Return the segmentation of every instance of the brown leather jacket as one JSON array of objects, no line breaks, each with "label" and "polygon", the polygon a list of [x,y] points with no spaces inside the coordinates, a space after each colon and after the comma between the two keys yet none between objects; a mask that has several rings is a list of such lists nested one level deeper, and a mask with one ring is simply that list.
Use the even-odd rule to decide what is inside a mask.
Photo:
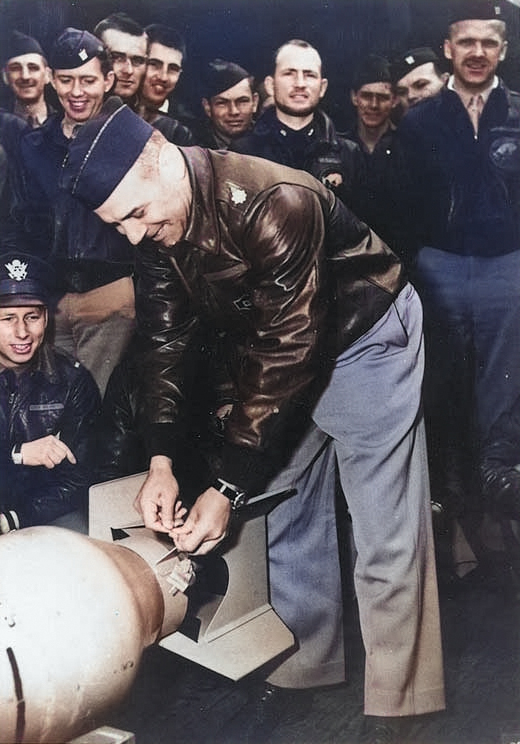
[{"label": "brown leather jacket", "polygon": [[200,328],[206,328],[225,348],[224,358],[234,386],[234,408],[227,422],[221,476],[251,492],[258,492],[278,469],[303,430],[301,414],[308,415],[314,399],[325,387],[337,354],[368,330],[387,310],[405,283],[400,262],[385,244],[338,201],[333,194],[310,175],[257,158],[193,147],[182,149],[189,170],[193,191],[192,211],[184,240],[158,253],[157,245],[143,245],[138,253],[136,306],[141,330],[145,333],[152,347],[143,360],[142,374],[144,393],[139,411],[151,455],[173,453],[183,411],[194,369],[195,338],[200,345]]}]

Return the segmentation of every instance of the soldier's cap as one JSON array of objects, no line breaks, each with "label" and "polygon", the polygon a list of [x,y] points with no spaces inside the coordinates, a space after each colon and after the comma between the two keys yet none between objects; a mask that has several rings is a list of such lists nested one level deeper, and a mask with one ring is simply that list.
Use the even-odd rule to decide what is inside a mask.
[{"label": "soldier's cap", "polygon": [[385,57],[374,54],[369,54],[362,62],[355,73],[352,87],[355,91],[359,90],[362,86],[378,82],[391,83],[390,66],[389,62]]},{"label": "soldier's cap", "polygon": [[50,67],[55,70],[72,69],[76,69],[102,53],[104,49],[103,43],[95,36],[86,30],[82,30],[71,27],[67,27],[56,39],[51,49],[48,59]]},{"label": "soldier's cap", "polygon": [[55,280],[55,271],[49,264],[38,257],[21,251],[13,251],[0,255],[0,307],[50,305],[55,298],[56,287]]},{"label": "soldier's cap", "polygon": [[455,4],[450,14],[449,20],[449,24],[467,20],[505,20],[503,7],[501,0],[458,0]]},{"label": "soldier's cap", "polygon": [[14,29],[8,36],[6,42],[2,55],[2,65],[5,65],[10,59],[27,54],[35,53],[40,55],[45,58],[46,56],[39,42],[35,38]]},{"label": "soldier's cap", "polygon": [[202,90],[202,96],[208,100],[217,95],[227,90],[243,80],[251,77],[250,73],[238,64],[218,58],[216,58],[209,62],[203,77]]},{"label": "soldier's cap", "polygon": [[136,161],[153,133],[155,129],[136,114],[116,96],[112,96],[106,101],[98,115],[79,128],[77,136],[70,142],[67,157],[63,165],[60,182],[60,186],[84,203],[92,211],[104,203]]},{"label": "soldier's cap", "polygon": [[391,74],[392,80],[395,84],[412,70],[418,67],[428,63],[440,64],[440,60],[437,54],[429,47],[419,47],[408,50],[394,59],[391,64]]}]

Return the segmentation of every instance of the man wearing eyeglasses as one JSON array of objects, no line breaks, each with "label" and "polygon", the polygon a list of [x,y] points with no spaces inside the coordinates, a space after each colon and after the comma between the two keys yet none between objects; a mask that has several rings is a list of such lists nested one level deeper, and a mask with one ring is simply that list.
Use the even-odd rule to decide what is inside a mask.
[{"label": "man wearing eyeglasses", "polygon": [[[173,63],[167,58],[167,68],[173,64],[177,69],[174,73],[175,84],[169,85],[166,95],[162,97],[162,82],[152,84],[152,91],[158,88],[161,92],[159,96],[152,92],[150,103],[141,98],[141,90],[148,75],[147,71],[148,51],[154,46],[154,57],[150,59],[150,70],[164,66],[160,49],[162,44],[153,43],[153,28],[167,30],[160,33],[166,45],[170,40],[169,30],[162,26],[150,26],[146,30],[124,12],[109,15],[95,26],[94,33],[106,46],[111,54],[116,81],[113,92],[118,96],[131,108],[157,128],[169,141],[181,146],[193,145],[193,137],[190,129],[171,116],[165,115],[159,110],[167,95],[172,91],[180,75],[183,52],[175,50]],[[174,40],[178,38],[183,50],[185,45],[175,31]],[[158,105],[154,104],[154,96],[159,100]],[[151,38],[148,30],[152,32]]]},{"label": "man wearing eyeglasses", "polygon": [[137,93],[145,75],[148,45],[148,38],[143,28],[124,12],[112,14],[99,22],[94,29],[94,33],[105,45],[111,53],[116,82],[113,92],[135,111],[138,100]]}]

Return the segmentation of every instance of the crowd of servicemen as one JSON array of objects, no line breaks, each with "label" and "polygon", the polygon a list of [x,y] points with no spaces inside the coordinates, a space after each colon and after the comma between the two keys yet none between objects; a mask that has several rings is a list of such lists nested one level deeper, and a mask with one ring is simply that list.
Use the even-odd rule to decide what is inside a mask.
[{"label": "crowd of servicemen", "polygon": [[[267,486],[297,485],[310,518],[302,525],[298,493],[274,510],[269,536],[272,602],[298,638],[299,650],[268,677],[261,703],[287,709],[287,692],[343,681],[339,571],[323,578],[339,549],[320,516],[334,517],[337,470],[351,517],[356,552],[356,589],[367,657],[365,741],[403,740],[395,722],[444,708],[434,549],[440,574],[460,578],[487,565],[520,515],[520,351],[520,95],[509,90],[496,72],[507,51],[506,27],[499,2],[462,0],[446,32],[443,61],[430,47],[409,48],[393,60],[370,53],[354,72],[350,97],[356,116],[350,131],[340,134],[321,105],[328,87],[318,50],[304,40],[290,39],[274,52],[271,73],[260,83],[236,61],[213,59],[203,73],[200,117],[192,113],[174,94],[187,54],[180,32],[159,23],[144,28],[124,13],[111,14],[90,30],[66,27],[46,51],[35,38],[13,30],[1,57],[4,81],[10,100],[0,116],[1,253],[0,258],[0,534],[29,525],[55,524],[86,532],[89,485],[148,469],[154,461],[174,469],[183,500],[160,518],[160,498],[143,494],[137,506],[151,525],[171,534],[190,553],[204,552],[224,538],[228,528],[190,545],[187,510],[211,482],[232,510]],[[142,175],[142,191],[165,171],[174,183],[171,205],[156,194],[146,203],[117,212],[128,179]],[[308,244],[326,257],[337,283],[308,272]],[[175,215],[135,238],[128,224],[144,224],[154,204]],[[323,597],[301,628],[292,614],[320,584]],[[166,235],[184,198],[189,226],[168,242]],[[297,547],[322,553],[313,575]],[[287,427],[259,412],[266,399]],[[341,325],[323,311],[330,305],[341,306]],[[347,339],[331,355],[329,335]],[[289,543],[287,524],[300,533],[301,543]],[[410,590],[410,573],[425,573],[417,588]],[[326,215],[322,235],[314,204]],[[427,449],[421,448],[423,404]],[[300,440],[310,415],[315,429]],[[295,557],[309,575],[298,577]],[[285,193],[279,185],[289,183],[297,196]],[[249,155],[283,166],[269,167]]]}]

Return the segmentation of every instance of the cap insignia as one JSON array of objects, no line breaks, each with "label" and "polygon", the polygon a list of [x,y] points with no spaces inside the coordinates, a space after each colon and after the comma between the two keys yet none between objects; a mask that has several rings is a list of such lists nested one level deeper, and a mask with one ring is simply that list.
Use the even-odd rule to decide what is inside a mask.
[{"label": "cap insignia", "polygon": [[414,57],[411,55],[410,55],[405,58],[405,62],[409,65],[413,64],[415,61]]},{"label": "cap insignia", "polygon": [[18,259],[14,259],[12,262],[5,264],[5,268],[7,269],[9,278],[16,281],[20,281],[24,280],[27,276],[27,263],[23,263]]},{"label": "cap insignia", "polygon": [[88,54],[85,48],[82,48],[78,53],[79,58],[83,61],[86,61],[88,58]]}]

